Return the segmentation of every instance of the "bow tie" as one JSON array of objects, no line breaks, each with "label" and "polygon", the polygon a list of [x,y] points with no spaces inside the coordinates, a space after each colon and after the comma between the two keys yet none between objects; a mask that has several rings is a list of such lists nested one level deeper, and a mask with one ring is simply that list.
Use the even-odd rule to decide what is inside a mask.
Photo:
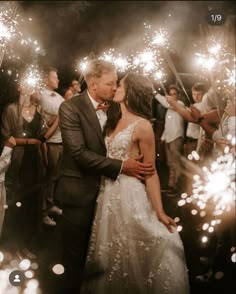
[{"label": "bow tie", "polygon": [[105,113],[110,106],[109,104],[98,104],[97,109],[96,107],[96,111],[101,110],[103,110]]},{"label": "bow tie", "polygon": [[49,95],[53,97],[57,95],[53,92]]}]

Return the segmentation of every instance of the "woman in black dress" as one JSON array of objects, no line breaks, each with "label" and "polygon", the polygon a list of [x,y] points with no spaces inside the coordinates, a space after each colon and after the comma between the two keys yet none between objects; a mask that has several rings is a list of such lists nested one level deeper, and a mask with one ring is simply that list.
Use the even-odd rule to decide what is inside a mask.
[{"label": "woman in black dress", "polygon": [[8,208],[6,212],[6,220],[4,228],[3,237],[8,243],[17,245],[17,250],[25,252],[32,244],[32,238],[37,228],[39,216],[39,207],[40,195],[44,171],[44,165],[41,146],[43,136],[47,130],[47,126],[44,123],[43,117],[39,105],[32,101],[31,96],[35,91],[34,87],[26,83],[21,83],[18,99],[17,101],[8,105],[5,109],[2,116],[2,127],[1,129],[4,140],[7,140],[10,136],[14,136],[16,140],[16,146],[13,152],[10,165],[6,176],[5,183],[6,187]]}]

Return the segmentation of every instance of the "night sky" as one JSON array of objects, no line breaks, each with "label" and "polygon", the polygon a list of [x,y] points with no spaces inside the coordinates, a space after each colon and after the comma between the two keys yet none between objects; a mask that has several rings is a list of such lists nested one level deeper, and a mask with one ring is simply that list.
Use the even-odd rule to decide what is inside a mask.
[{"label": "night sky", "polygon": [[200,38],[200,25],[203,30],[207,27],[206,14],[211,9],[216,9],[227,15],[235,15],[233,3],[228,1],[18,1],[18,11],[24,19],[32,17],[32,22],[27,28],[31,36],[38,40],[45,51],[44,56],[40,55],[38,58],[40,65],[50,65],[59,69],[60,88],[65,87],[72,77],[78,75],[75,71],[76,67],[76,61],[81,59],[86,56],[92,51],[97,55],[112,47],[122,53],[138,50],[143,48],[144,22],[150,24],[154,27],[158,27],[162,26],[166,28],[171,32],[170,36],[173,59],[179,72],[191,72],[193,69],[189,66],[192,55],[194,42]]}]

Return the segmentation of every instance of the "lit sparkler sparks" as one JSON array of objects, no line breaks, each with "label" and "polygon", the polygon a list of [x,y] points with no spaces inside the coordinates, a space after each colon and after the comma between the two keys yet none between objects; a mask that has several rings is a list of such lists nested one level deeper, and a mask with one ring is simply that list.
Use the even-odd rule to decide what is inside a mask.
[{"label": "lit sparkler sparks", "polygon": [[20,44],[22,45],[31,46],[32,50],[35,53],[33,54],[39,55],[43,55],[41,56],[45,55],[45,50],[40,47],[42,46],[40,46],[38,41],[36,40],[34,40],[29,37],[27,38],[23,38],[20,40]]},{"label": "lit sparkler sparks", "polygon": [[[84,73],[86,69],[89,62],[90,61],[93,59],[94,55],[94,54],[92,51],[89,56],[84,57],[82,61],[79,62],[77,67],[81,73],[79,78],[79,82],[81,86],[84,80]],[[78,71],[76,68],[75,71]]]},{"label": "lit sparkler sparks", "polygon": [[13,18],[12,20],[12,13],[13,13],[12,9],[5,9],[7,10],[0,11],[0,41],[10,40],[16,31],[16,27],[17,23]]},{"label": "lit sparkler sparks", "polygon": [[145,23],[144,24],[146,31],[144,41],[147,45],[148,47],[153,49],[154,50],[158,50],[162,47],[166,49],[168,49],[169,45],[169,35],[167,31],[163,28],[161,28],[157,30],[152,31],[152,26]]},{"label": "lit sparkler sparks", "polygon": [[169,42],[169,37],[167,31],[162,28],[161,27],[159,31],[154,31],[154,33],[151,41],[151,45],[157,46],[160,47],[165,47],[167,49],[169,45],[168,46]]},{"label": "lit sparkler sparks", "polygon": [[102,55],[98,58],[112,63],[116,66],[116,67],[119,72],[124,72],[129,69],[131,65],[130,62],[130,58],[126,56],[124,56],[120,53],[115,53],[115,49],[114,48],[110,48],[107,52],[102,53]]},{"label": "lit sparkler sparks", "polygon": [[147,31],[145,35],[146,36],[144,40],[146,44],[147,48],[140,54],[135,58],[137,59],[138,57],[141,61],[141,63],[145,63],[144,67],[144,73],[148,73],[151,72],[155,80],[163,82],[165,79],[165,74],[163,68],[163,64],[164,60],[162,56],[163,54],[163,50],[167,50],[169,46],[169,36],[167,32],[164,28],[161,28],[157,30],[152,31],[152,26],[145,23],[144,24],[145,28]]},{"label": "lit sparkler sparks", "polygon": [[26,71],[22,79],[21,83],[21,87],[24,86],[26,86],[32,88],[38,88],[38,89],[43,87],[43,82],[42,75],[40,71],[37,66],[38,65],[31,65]]},{"label": "lit sparkler sparks", "polygon": [[153,50],[149,48],[145,48],[142,52],[137,52],[137,54],[132,56],[132,69],[134,69],[139,72],[145,75],[147,75],[159,82],[165,82],[166,76],[166,75],[163,69],[163,60],[157,51]]},{"label": "lit sparkler sparks", "polygon": [[[154,55],[158,57],[157,59],[156,57],[156,63],[158,60],[158,71],[155,67],[155,73],[152,72],[154,78],[158,80],[166,95],[166,91],[163,84],[163,79],[164,75],[160,75],[160,69],[163,73],[162,63],[165,59],[167,63],[168,64],[179,83],[190,103],[191,103],[191,101],[186,90],[178,72],[177,71],[173,62],[168,52],[169,46],[169,35],[167,31],[163,28],[158,29],[160,30],[151,31],[152,27],[151,26],[144,23],[145,29],[149,31],[144,35],[146,36],[144,40],[147,45],[147,48],[152,51]],[[149,67],[152,71],[154,67],[151,68]],[[163,55],[164,59],[160,57]]]},{"label": "lit sparkler sparks", "polygon": [[160,81],[162,81],[164,79],[165,75],[165,73],[163,71],[159,70],[155,72],[154,75],[155,80]]},{"label": "lit sparkler sparks", "polygon": [[[97,58],[113,63],[116,67],[118,72],[123,73],[130,69],[142,74],[146,75],[158,82],[162,84],[162,88],[166,79],[166,75],[164,71],[163,64],[164,60],[160,49],[168,48],[168,35],[166,31],[162,28],[153,32],[150,25],[144,24],[145,28],[149,30],[146,34],[146,41],[144,37],[145,46],[143,50],[138,52],[125,55],[116,52],[115,48],[111,48],[98,56]],[[79,64],[80,71],[84,71],[87,65],[87,58],[84,58]]]},{"label": "lit sparkler sparks", "polygon": [[126,57],[124,57],[120,54],[119,53],[118,57],[115,58],[114,62],[117,67],[119,71],[124,72],[129,68],[129,62]]},{"label": "lit sparkler sparks", "polygon": [[[1,4],[0,11],[0,65],[1,67],[4,57],[7,57],[7,62],[19,61],[24,64],[31,62],[28,58],[36,59],[40,55],[44,56],[45,52],[40,45],[38,41],[34,39],[29,37],[26,31],[29,27],[26,23],[26,18],[22,17],[17,13],[18,7],[16,1],[9,1]],[[27,20],[32,21],[32,17]],[[26,55],[24,55],[25,49],[26,51]],[[27,61],[23,60],[27,57]],[[30,55],[28,50],[28,49],[30,49]]]},{"label": "lit sparkler sparks", "polygon": [[217,63],[217,60],[213,57],[209,56],[211,57],[206,56],[202,54],[196,53],[197,59],[197,64],[200,65],[203,71],[210,71],[214,68]]},{"label": "lit sparkler sparks", "polygon": [[82,61],[79,62],[79,68],[83,73],[87,67],[89,61],[88,57],[84,57]]},{"label": "lit sparkler sparks", "polygon": [[217,56],[219,55],[221,50],[222,50],[221,44],[217,43],[208,48],[208,52],[212,55]]},{"label": "lit sparkler sparks", "polygon": [[215,38],[211,37],[209,41],[204,48],[202,48],[201,53],[196,53],[196,62],[197,64],[200,68],[202,72],[207,74],[210,73],[214,72],[215,73],[220,74],[222,70],[222,65],[224,65],[227,61],[227,57],[229,53],[227,52],[226,47],[223,42],[221,43]]},{"label": "lit sparkler sparks", "polygon": [[[99,56],[96,58],[103,60],[113,63],[116,67],[119,73],[120,72],[124,72],[130,68],[131,66],[130,59],[128,56],[124,56],[120,53],[116,53],[114,48],[110,48],[109,50],[104,52]],[[79,63],[79,70],[83,73],[85,70],[87,66],[89,61],[94,58],[94,54],[92,52],[92,55],[88,57],[84,57]]]},{"label": "lit sparkler sparks", "polygon": [[6,46],[9,41],[12,37],[16,31],[17,24],[18,24],[16,20],[16,6],[12,6],[10,2],[8,4],[7,2],[7,7],[4,11],[4,6],[1,7],[0,16],[0,66],[1,66],[6,50]]},{"label": "lit sparkler sparks", "polygon": [[147,74],[154,71],[155,70],[157,70],[156,59],[157,59],[155,53],[149,49],[146,49],[139,53],[133,58],[133,66],[142,68],[144,74]]},{"label": "lit sparkler sparks", "polygon": [[181,195],[182,200],[179,200],[178,205],[182,206],[188,203],[196,204],[196,208],[192,213],[193,215],[198,214],[201,216],[206,216],[210,220],[202,226],[202,230],[211,233],[215,230],[215,226],[221,223],[223,218],[224,214],[234,211],[235,207],[235,202],[236,198],[235,193],[235,186],[236,174],[235,169],[236,167],[235,162],[235,158],[234,154],[229,152],[229,148],[226,148],[223,154],[218,157],[211,165],[210,168],[204,167],[202,169],[202,175],[194,175],[193,180],[194,178],[193,189],[193,193],[190,197],[185,193]]},{"label": "lit sparkler sparks", "polygon": [[226,77],[227,77],[225,81],[226,82],[228,86],[236,88],[235,87],[236,80],[235,71],[235,65],[234,63],[234,68],[231,70],[230,71],[227,67],[226,70]]},{"label": "lit sparkler sparks", "polygon": [[5,39],[9,40],[11,36],[11,33],[9,29],[4,23],[0,14],[0,40],[7,38]]}]

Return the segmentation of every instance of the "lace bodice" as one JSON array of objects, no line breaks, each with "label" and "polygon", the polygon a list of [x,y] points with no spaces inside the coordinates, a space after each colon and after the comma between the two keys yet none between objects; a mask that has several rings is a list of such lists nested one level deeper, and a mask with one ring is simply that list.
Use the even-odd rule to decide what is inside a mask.
[{"label": "lace bodice", "polygon": [[132,139],[132,135],[137,123],[145,119],[137,119],[137,120],[130,124],[124,129],[118,132],[114,135],[108,136],[105,137],[105,142],[107,150],[107,157],[113,158],[121,160],[127,160],[128,158],[132,158],[137,155],[138,155],[139,151],[137,143],[133,142]]}]

